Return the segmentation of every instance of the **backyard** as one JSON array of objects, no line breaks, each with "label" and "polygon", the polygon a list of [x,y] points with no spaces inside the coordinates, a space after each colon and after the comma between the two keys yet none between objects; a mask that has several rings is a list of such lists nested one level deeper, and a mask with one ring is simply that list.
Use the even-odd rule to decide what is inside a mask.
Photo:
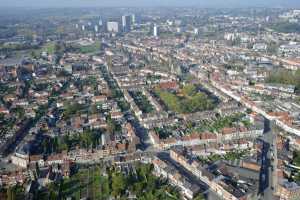
[{"label": "backyard", "polygon": [[133,165],[134,170],[127,174],[123,173],[113,167],[107,169],[100,166],[95,166],[82,169],[67,179],[64,179],[60,182],[56,183],[52,183],[43,191],[35,191],[40,199],[63,199],[70,198],[75,200],[84,199],[96,199],[100,200],[113,199],[128,199],[129,193],[136,195],[137,199],[143,199],[148,200],[157,199],[172,200],[179,199],[180,196],[178,190],[172,186],[171,187],[167,181],[157,177],[152,174],[153,166],[148,164],[137,164]]},{"label": "backyard", "polygon": [[139,91],[131,91],[129,92],[130,94],[133,98],[135,102],[139,108],[143,113],[150,113],[154,111],[154,109],[145,95],[143,95],[143,93]]}]

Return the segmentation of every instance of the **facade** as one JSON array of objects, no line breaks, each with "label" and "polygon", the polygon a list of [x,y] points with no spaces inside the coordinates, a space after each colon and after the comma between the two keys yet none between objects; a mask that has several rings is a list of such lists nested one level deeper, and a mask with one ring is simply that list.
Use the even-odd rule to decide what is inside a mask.
[{"label": "facade", "polygon": [[110,21],[111,22],[107,22],[107,31],[109,32],[118,33],[119,31],[119,23],[118,22]]},{"label": "facade", "polygon": [[27,155],[16,154],[16,155],[11,156],[11,160],[13,164],[23,168],[27,168],[27,167],[29,163],[29,156]]},{"label": "facade", "polygon": [[229,200],[233,200],[248,199],[247,195],[251,195],[250,194],[246,194],[231,185],[227,184],[226,181],[222,180],[222,175],[220,176],[216,176],[201,166],[201,164],[194,159],[193,158],[189,158],[190,156],[182,149],[172,149],[170,152],[170,156],[171,158],[193,174],[202,181],[208,185],[211,189],[213,191],[220,197],[222,197],[222,199]]},{"label": "facade", "polygon": [[298,185],[294,182],[290,182],[287,180],[282,180],[278,185],[278,189],[277,193],[280,198],[280,200],[284,200],[299,199],[300,197],[300,186]]},{"label": "facade", "polygon": [[155,175],[160,176],[161,176],[168,179],[172,185],[177,186],[180,190],[183,196],[188,199],[193,199],[200,192],[200,188],[199,186],[192,183],[185,177],[181,175],[179,171],[174,167],[157,158],[152,161],[152,162],[154,166],[154,171]]},{"label": "facade", "polygon": [[99,30],[98,25],[95,25],[94,28],[95,32],[98,32]]},{"label": "facade", "polygon": [[158,37],[159,35],[159,27],[155,24],[154,23],[153,30],[153,35],[154,37]]},{"label": "facade", "polygon": [[129,15],[126,15],[122,16],[122,31],[125,32],[130,32],[131,26],[131,17]]},{"label": "facade", "polygon": [[134,14],[131,15],[131,20],[132,24],[136,24],[137,20],[136,22],[136,15]]}]

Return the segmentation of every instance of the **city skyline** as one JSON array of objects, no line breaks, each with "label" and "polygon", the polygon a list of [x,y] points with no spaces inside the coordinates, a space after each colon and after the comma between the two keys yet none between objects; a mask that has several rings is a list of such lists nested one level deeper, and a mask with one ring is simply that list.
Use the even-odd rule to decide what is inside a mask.
[{"label": "city skyline", "polygon": [[172,0],[165,0],[161,1],[157,0],[150,1],[146,0],[109,0],[72,0],[68,1],[48,0],[43,1],[33,0],[24,0],[26,1],[14,0],[9,1],[7,0],[1,0],[0,2],[3,7],[30,7],[34,8],[61,7],[92,7],[96,6],[101,7],[156,7],[160,6],[167,7],[165,6],[180,7],[189,7],[193,6],[200,7],[206,7],[227,8],[250,7],[270,7],[274,8],[289,7],[300,7],[300,2],[296,0],[272,0],[262,1],[256,0],[249,2],[248,0],[247,2],[239,0],[227,0],[226,2],[219,0],[213,0],[209,1],[203,0],[190,0],[186,1]]}]

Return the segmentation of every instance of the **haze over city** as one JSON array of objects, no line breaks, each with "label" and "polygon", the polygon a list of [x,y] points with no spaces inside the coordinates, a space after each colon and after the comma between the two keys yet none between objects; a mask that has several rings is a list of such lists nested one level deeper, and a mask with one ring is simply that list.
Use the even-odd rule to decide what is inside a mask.
[{"label": "haze over city", "polygon": [[174,7],[178,6],[182,7],[185,6],[208,7],[214,7],[218,8],[223,7],[278,7],[300,7],[300,2],[297,0],[254,0],[250,1],[238,0],[187,0],[184,1],[180,0],[42,0],[44,1],[36,0],[1,0],[0,2],[3,7],[59,7],[92,7],[96,6],[107,7],[143,7],[170,6]]}]

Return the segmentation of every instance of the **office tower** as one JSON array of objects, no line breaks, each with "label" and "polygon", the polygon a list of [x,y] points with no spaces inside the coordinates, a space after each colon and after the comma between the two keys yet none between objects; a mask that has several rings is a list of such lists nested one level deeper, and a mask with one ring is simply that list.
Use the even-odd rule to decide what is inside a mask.
[{"label": "office tower", "polygon": [[136,24],[136,18],[135,14],[132,14],[131,16],[131,20],[132,24]]},{"label": "office tower", "polygon": [[194,28],[194,34],[197,35],[199,34],[199,29],[198,28]]},{"label": "office tower", "polygon": [[103,23],[102,19],[100,19],[98,24],[100,25],[98,26],[102,26],[103,24]]},{"label": "office tower", "polygon": [[122,16],[122,31],[125,32],[129,32],[131,28],[131,19],[129,15],[126,15]]},{"label": "office tower", "polygon": [[99,30],[98,25],[95,25],[94,28],[95,32],[98,32]]},{"label": "office tower", "polygon": [[157,25],[155,24],[154,23],[153,30],[153,35],[154,37],[158,37],[159,33],[159,29]]},{"label": "office tower", "polygon": [[119,23],[114,21],[109,21],[111,22],[107,22],[107,30],[110,32],[114,32],[115,33],[119,32]]},{"label": "office tower", "polygon": [[85,25],[82,25],[82,31],[85,31]]}]

